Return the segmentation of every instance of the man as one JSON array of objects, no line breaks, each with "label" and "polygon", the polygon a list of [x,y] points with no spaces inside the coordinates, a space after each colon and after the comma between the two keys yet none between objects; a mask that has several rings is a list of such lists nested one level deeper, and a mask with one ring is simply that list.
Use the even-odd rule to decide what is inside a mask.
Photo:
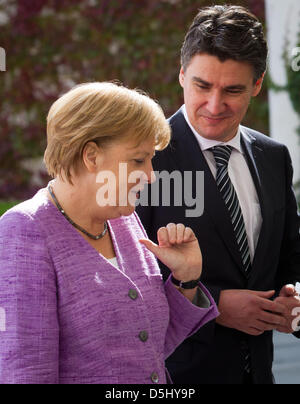
[{"label": "man", "polygon": [[[182,223],[192,228],[199,240],[204,260],[203,281],[208,287],[218,305],[220,316],[182,344],[168,360],[167,365],[174,383],[273,384],[272,368],[273,354],[272,330],[291,333],[296,330],[295,324],[299,299],[294,287],[290,285],[300,280],[300,252],[299,219],[295,197],[292,188],[293,171],[289,154],[286,147],[255,131],[241,125],[252,97],[257,96],[261,89],[266,68],[267,48],[262,27],[257,18],[244,8],[236,6],[214,6],[200,10],[187,34],[182,48],[179,80],[184,92],[185,105],[169,120],[172,130],[172,141],[167,149],[157,154],[153,161],[154,171],[181,172],[204,172],[204,211],[201,217],[187,217],[185,204],[178,206],[171,197],[171,206],[140,206],[138,212],[150,238],[156,241],[157,229],[171,222]],[[198,184],[193,177],[192,190],[193,197]],[[169,274],[168,269],[160,264],[165,279]]]}]

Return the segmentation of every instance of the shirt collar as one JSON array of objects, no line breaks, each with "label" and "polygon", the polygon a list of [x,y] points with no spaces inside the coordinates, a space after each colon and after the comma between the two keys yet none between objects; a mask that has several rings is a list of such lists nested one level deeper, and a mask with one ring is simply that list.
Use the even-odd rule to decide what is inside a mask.
[{"label": "shirt collar", "polygon": [[191,124],[188,117],[185,105],[183,105],[182,110],[183,113],[186,121],[194,134],[200,146],[202,151],[204,151],[216,146],[221,145],[226,145],[230,146],[241,153],[243,153],[241,145],[241,131],[240,126],[237,133],[235,137],[228,142],[219,142],[221,141],[207,139],[201,136],[194,128]]}]

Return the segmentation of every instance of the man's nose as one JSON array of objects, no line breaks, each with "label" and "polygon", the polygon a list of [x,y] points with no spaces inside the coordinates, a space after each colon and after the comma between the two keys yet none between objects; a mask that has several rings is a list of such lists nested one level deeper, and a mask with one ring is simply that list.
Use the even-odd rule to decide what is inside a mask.
[{"label": "man's nose", "polygon": [[213,116],[216,116],[221,114],[225,111],[226,107],[223,96],[220,92],[216,91],[212,93],[208,96],[206,108],[209,113]]}]

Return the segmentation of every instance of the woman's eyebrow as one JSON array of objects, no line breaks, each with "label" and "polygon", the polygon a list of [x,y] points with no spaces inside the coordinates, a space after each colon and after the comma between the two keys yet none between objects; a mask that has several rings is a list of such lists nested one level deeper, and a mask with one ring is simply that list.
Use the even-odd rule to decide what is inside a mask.
[{"label": "woman's eyebrow", "polygon": [[137,155],[135,154],[146,156],[144,157],[152,156],[154,157],[156,153],[156,152],[153,153],[140,151],[136,151],[131,153],[133,154]]}]

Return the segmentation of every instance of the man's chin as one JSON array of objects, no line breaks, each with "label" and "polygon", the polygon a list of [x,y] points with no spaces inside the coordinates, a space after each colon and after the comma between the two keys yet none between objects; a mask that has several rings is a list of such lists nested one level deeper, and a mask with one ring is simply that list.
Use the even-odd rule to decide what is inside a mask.
[{"label": "man's chin", "polygon": [[212,140],[221,141],[227,137],[223,132],[221,132],[214,130],[203,130],[197,132],[204,138],[208,140]]},{"label": "man's chin", "polygon": [[237,133],[238,129],[232,130],[231,131],[222,127],[220,122],[220,124],[216,125],[199,125],[197,129],[196,129],[199,134],[204,138],[209,140],[224,141],[228,141],[235,137]]}]

